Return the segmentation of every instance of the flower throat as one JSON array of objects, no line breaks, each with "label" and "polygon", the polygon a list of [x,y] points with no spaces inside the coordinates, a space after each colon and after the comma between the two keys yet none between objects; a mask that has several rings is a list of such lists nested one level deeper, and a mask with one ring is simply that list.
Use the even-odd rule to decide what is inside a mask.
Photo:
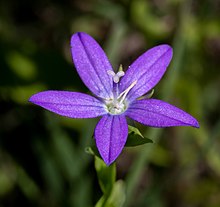
[{"label": "flower throat", "polygon": [[111,98],[107,100],[105,100],[106,105],[108,113],[112,114],[113,115],[117,115],[123,113],[128,108],[128,104],[126,101],[126,97],[130,90],[136,85],[137,81],[134,81],[128,88],[118,95],[118,84],[121,77],[125,75],[125,74],[122,70],[122,66],[120,66],[119,71],[115,74],[112,70],[108,70],[107,73],[111,76],[112,76],[113,81],[116,87],[116,94],[114,94],[114,98]]}]

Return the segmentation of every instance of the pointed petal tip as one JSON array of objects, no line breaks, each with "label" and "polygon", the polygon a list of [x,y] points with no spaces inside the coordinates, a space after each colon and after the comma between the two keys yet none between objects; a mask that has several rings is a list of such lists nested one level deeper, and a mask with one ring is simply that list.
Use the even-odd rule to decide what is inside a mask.
[{"label": "pointed petal tip", "polygon": [[106,115],[101,118],[96,127],[95,131],[95,135],[96,145],[101,156],[103,160],[106,164],[108,166],[112,164],[118,157],[121,153],[123,149],[127,139],[128,133],[128,129],[126,119],[124,116],[112,116]]},{"label": "pointed petal tip", "polygon": [[162,44],[157,46],[156,46],[152,48],[150,49],[154,49],[153,48],[156,49],[161,49],[165,51],[169,51],[169,52],[173,53],[173,49],[170,45],[166,44]]},{"label": "pointed petal tip", "polygon": [[73,42],[76,42],[74,41],[84,35],[88,35],[87,36],[89,35],[83,32],[78,32],[74,33],[71,37],[71,46],[75,45],[74,44]]},{"label": "pointed petal tip", "polygon": [[148,126],[161,128],[164,127],[185,126],[189,126],[197,128],[199,128],[199,124],[197,120],[191,115],[184,111],[168,103],[155,99],[150,99],[146,100],[139,100],[135,102],[134,101],[131,107],[126,111],[126,115],[131,118],[139,122]]},{"label": "pointed petal tip", "polygon": [[74,33],[71,37],[71,39],[70,44],[72,48],[75,44],[77,44],[79,40],[85,39],[87,42],[87,39],[91,39],[92,38],[93,39],[90,35],[84,32],[78,32]]},{"label": "pointed petal tip", "polygon": [[95,39],[88,34],[82,32],[78,32],[73,34],[71,38],[71,47],[72,59],[76,69],[80,77],[84,83],[92,93],[101,98],[110,98],[113,96],[112,93],[113,83],[112,78],[107,73],[108,70],[113,70],[111,65],[104,51]]},{"label": "pointed petal tip", "polygon": [[167,52],[171,53],[170,54],[170,58],[172,58],[173,54],[173,49],[170,45],[166,44],[160,45],[163,47],[167,50]]},{"label": "pointed petal tip", "polygon": [[184,126],[190,126],[196,128],[200,128],[200,126],[196,118],[195,119],[192,115],[188,114],[188,121],[185,121],[185,124],[182,126],[186,125]]},{"label": "pointed petal tip", "polygon": [[192,124],[192,127],[196,128],[200,128],[200,126],[197,120],[195,118],[195,122],[196,123]]},{"label": "pointed petal tip", "polygon": [[117,159],[112,160],[108,160],[104,159],[103,160],[108,167]]},{"label": "pointed petal tip", "polygon": [[190,115],[191,116],[190,119],[192,120],[186,121],[184,123],[184,121],[179,124],[175,125],[172,126],[183,126],[196,128],[200,128],[200,126],[198,122],[195,118]]},{"label": "pointed petal tip", "polygon": [[50,111],[60,115],[63,116],[71,118],[92,118],[104,115],[107,113],[104,106],[102,102],[101,102],[97,99],[89,95],[81,93],[76,92],[64,91],[54,91],[50,90],[48,91],[43,91],[36,94],[35,94],[29,98],[29,102],[31,102]]},{"label": "pointed petal tip", "polygon": [[159,48],[157,49],[160,49],[167,52],[165,52],[167,55],[168,60],[169,58],[169,62],[170,62],[173,56],[173,49],[170,45],[166,44],[162,44],[162,45],[155,46]]},{"label": "pointed petal tip", "polygon": [[172,47],[168,44],[162,44],[155,47],[163,47],[169,49],[173,50],[172,49]]},{"label": "pointed petal tip", "polygon": [[45,94],[53,92],[52,90],[47,90],[49,91],[41,91],[34,94],[28,99],[28,102],[30,102],[34,104],[35,104],[39,105],[37,104],[42,101],[44,98]]},{"label": "pointed petal tip", "polygon": [[28,100],[28,102],[32,102],[32,95]]},{"label": "pointed petal tip", "polygon": [[130,66],[125,74],[122,78],[120,84],[119,89],[121,92],[128,88],[135,80],[138,80],[137,84],[131,90],[128,95],[128,98],[132,101],[146,93],[150,90],[160,81],[167,69],[172,59],[173,54],[173,50],[172,47],[166,44],[162,44],[154,47],[148,50],[137,58]]},{"label": "pointed petal tip", "polygon": [[36,100],[35,100],[38,93],[33,95],[28,99],[28,102],[30,102],[34,104],[35,104]]}]

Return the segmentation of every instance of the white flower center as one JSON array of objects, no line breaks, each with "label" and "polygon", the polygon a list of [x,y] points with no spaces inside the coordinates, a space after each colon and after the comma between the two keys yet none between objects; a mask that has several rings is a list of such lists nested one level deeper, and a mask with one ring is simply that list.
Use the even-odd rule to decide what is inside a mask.
[{"label": "white flower center", "polygon": [[114,71],[110,70],[107,71],[108,75],[110,75],[111,76],[114,83],[114,97],[110,99],[104,99],[106,107],[109,114],[116,115],[123,113],[128,107],[128,103],[126,99],[126,97],[130,90],[136,85],[137,81],[135,81],[125,90],[122,93],[118,94],[118,84],[121,77],[125,75],[124,71],[123,73],[122,65],[120,65],[119,70],[116,74]]},{"label": "white flower center", "polygon": [[115,115],[123,113],[127,108],[127,104],[124,102],[120,103],[119,101],[114,99],[115,100],[111,100],[107,102],[109,103],[106,103],[107,109],[110,114]]},{"label": "white flower center", "polygon": [[126,97],[129,91],[136,85],[137,81],[134,81],[129,87],[120,94],[114,98],[112,99],[105,100],[106,106],[109,113],[113,115],[117,115],[123,113],[128,107],[128,102],[126,101]]}]

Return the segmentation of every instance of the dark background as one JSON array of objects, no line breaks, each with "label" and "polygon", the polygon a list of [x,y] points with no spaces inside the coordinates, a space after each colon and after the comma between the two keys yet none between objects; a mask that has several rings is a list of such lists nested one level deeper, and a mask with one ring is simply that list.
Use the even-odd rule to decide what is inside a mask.
[{"label": "dark background", "polygon": [[[125,206],[178,207],[220,207],[220,201],[220,91],[220,0],[120,0],[116,1],[104,0],[63,1],[41,0],[25,1],[1,0],[0,5],[0,207],[24,206],[61,207],[89,207],[94,205],[102,195],[97,180],[93,162],[93,157],[85,153],[84,149],[92,143],[93,130],[98,119],[77,120],[61,117],[46,111],[41,108],[28,103],[28,98],[33,94],[40,91],[49,89],[88,92],[78,76],[72,63],[70,51],[70,39],[72,34],[78,31],[83,31],[88,33],[96,39],[105,50],[116,71],[121,63],[125,68],[142,53],[153,46],[164,43],[169,44],[174,48],[174,54],[172,62],[165,76],[155,88],[154,97],[164,100],[183,109],[197,118],[200,124],[200,130],[188,127],[175,127],[163,129],[153,129],[139,125],[140,130],[156,143],[138,147],[125,149],[117,161],[117,179],[124,179],[127,187],[128,198]],[[138,177],[134,172],[139,172]]]}]

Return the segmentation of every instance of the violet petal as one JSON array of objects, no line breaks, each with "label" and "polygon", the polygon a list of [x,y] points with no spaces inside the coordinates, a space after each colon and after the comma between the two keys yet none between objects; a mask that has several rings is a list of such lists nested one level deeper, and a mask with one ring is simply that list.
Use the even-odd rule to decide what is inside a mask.
[{"label": "violet petal", "polygon": [[153,99],[150,99],[146,100],[141,100],[133,102],[132,104],[126,112],[126,115],[131,118],[143,124],[154,127],[161,127],[180,126],[186,126],[199,127],[199,125],[196,119],[189,114],[178,108],[165,102],[159,100]]},{"label": "violet petal", "polygon": [[60,115],[72,118],[91,118],[100,116],[105,114],[108,112],[106,112],[104,104],[95,98],[91,96],[84,94],[76,92],[58,91],[46,91],[35,94],[29,99],[29,101],[46,109]]},{"label": "violet petal", "polygon": [[124,77],[122,77],[119,89],[121,93],[122,92],[128,88],[134,81],[137,81],[136,85],[132,88],[128,95],[128,99],[133,100],[143,95],[153,88],[159,81],[162,77],[166,70],[166,69],[170,62],[172,58],[172,49],[170,46],[166,45],[161,45],[153,48],[149,50],[142,55],[135,61],[132,64],[126,72]]},{"label": "violet petal", "polygon": [[98,149],[101,156],[106,164],[109,165],[118,157],[122,150],[126,142],[128,134],[128,128],[125,116],[119,115],[114,116],[108,115],[104,115],[98,123],[96,127],[95,132],[96,145]]},{"label": "violet petal", "polygon": [[101,98],[110,98],[113,96],[112,93],[113,84],[112,77],[106,72],[109,70],[113,70],[111,65],[105,53],[100,46],[92,37],[85,33],[80,32],[73,35],[71,39],[71,48],[73,61],[79,75],[84,83],[90,90],[92,92],[96,95]]}]

